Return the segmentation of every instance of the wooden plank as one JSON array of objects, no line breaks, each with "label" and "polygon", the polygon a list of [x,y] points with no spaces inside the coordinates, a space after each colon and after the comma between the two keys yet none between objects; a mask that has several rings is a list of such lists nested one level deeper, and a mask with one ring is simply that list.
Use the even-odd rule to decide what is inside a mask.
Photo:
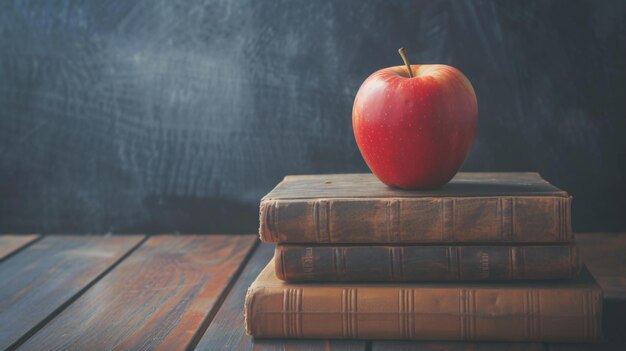
[{"label": "wooden plank", "polygon": [[0,266],[0,350],[8,347],[33,331],[56,313],[97,279],[141,241],[142,236],[49,236],[39,241],[4,262]]},{"label": "wooden plank", "polygon": [[209,236],[194,235],[190,236],[153,236],[130,256],[24,344],[21,349],[30,350],[53,349],[61,350],[140,349],[183,350],[187,347],[217,306],[221,295],[256,242],[255,235]]},{"label": "wooden plank", "polygon": [[575,238],[579,247],[581,258],[601,287],[604,293],[605,299],[618,299],[622,300],[626,299],[626,233],[576,233]]},{"label": "wooden plank", "polygon": [[212,322],[197,346],[196,350],[215,350],[219,349],[230,350],[366,350],[366,342],[361,341],[319,340],[288,340],[254,339],[249,336],[245,335],[243,310],[244,300],[247,289],[271,258],[274,251],[274,245],[262,244],[256,251],[248,263],[228,296],[220,308]]},{"label": "wooden plank", "polygon": [[543,343],[511,343],[489,342],[423,342],[401,341],[377,341],[372,344],[372,351],[381,350],[429,351],[498,351],[502,350],[513,351],[546,351],[547,349]]},{"label": "wooden plank", "polygon": [[37,239],[40,235],[0,235],[0,263],[6,258],[17,250]]}]

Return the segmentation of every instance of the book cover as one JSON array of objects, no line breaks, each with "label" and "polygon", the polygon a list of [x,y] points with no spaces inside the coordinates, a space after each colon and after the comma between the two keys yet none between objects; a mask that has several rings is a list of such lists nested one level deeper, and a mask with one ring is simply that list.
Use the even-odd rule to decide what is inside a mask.
[{"label": "book cover", "polygon": [[288,176],[260,201],[260,238],[266,242],[299,243],[443,243],[477,242],[482,243],[534,243],[567,242],[572,240],[570,213],[571,197],[564,191],[553,186],[536,173],[461,173],[439,190],[412,191],[390,188],[381,183],[371,174],[351,174]]},{"label": "book cover", "polygon": [[247,333],[255,337],[270,338],[320,338],[495,341],[592,342],[601,340],[602,292],[586,269],[577,279],[545,283],[514,282],[504,283],[379,283],[358,284],[350,283],[290,283],[279,280],[274,269],[274,262],[270,262],[247,291],[245,303],[245,321]]},{"label": "book cover", "polygon": [[576,277],[580,270],[580,265],[576,245],[572,243],[556,245],[468,245],[452,246],[430,245],[317,245],[277,244],[275,251],[275,269],[279,279],[293,281],[440,281],[539,280],[568,279]]}]

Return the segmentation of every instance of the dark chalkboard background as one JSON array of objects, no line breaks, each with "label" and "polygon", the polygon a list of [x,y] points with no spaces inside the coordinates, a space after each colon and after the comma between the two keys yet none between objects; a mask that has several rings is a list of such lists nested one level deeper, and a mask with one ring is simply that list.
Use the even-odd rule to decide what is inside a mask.
[{"label": "dark chalkboard background", "polygon": [[396,48],[405,45],[414,63],[446,63],[460,68],[474,84],[479,103],[478,134],[464,171],[534,170],[574,196],[574,229],[579,230],[626,230],[626,187],[624,178],[626,158],[626,10],[625,1],[275,1],[92,0],[88,1],[1,1],[0,6],[0,231],[5,232],[256,232],[258,200],[286,174],[366,171],[351,132],[352,100],[361,82],[378,68],[401,64]]}]

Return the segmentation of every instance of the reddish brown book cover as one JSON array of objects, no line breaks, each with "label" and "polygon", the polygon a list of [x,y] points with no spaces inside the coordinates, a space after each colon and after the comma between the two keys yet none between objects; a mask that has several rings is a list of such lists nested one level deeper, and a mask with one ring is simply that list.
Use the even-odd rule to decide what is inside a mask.
[{"label": "reddish brown book cover", "polygon": [[602,292],[586,269],[577,279],[554,282],[534,283],[530,282],[488,283],[372,283],[365,284],[345,283],[290,283],[279,280],[274,269],[274,262],[270,262],[247,291],[245,303],[245,321],[247,333],[255,337],[270,338],[326,338],[371,339],[448,340],[573,342],[592,342],[601,340]]},{"label": "reddish brown book cover", "polygon": [[558,245],[488,245],[441,246],[437,245],[315,245],[277,244],[275,252],[275,267],[278,278],[282,280],[299,281],[453,281],[536,280],[569,279],[576,277],[580,270],[580,264],[575,243]]},{"label": "reddish brown book cover", "polygon": [[469,243],[534,243],[567,242],[572,240],[570,217],[571,197],[564,191],[553,186],[536,173],[461,173],[448,184],[439,190],[411,191],[390,188],[381,183],[371,174],[351,174],[288,176],[260,201],[260,238],[266,242],[299,243]]}]

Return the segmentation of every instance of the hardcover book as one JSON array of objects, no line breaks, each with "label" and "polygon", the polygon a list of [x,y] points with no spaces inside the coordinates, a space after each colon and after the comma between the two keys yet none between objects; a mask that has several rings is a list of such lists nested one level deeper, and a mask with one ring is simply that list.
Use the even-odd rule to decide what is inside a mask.
[{"label": "hardcover book", "polygon": [[260,201],[260,237],[264,242],[305,243],[454,243],[467,242],[490,243],[532,243],[565,242],[573,240],[570,219],[571,198],[568,193],[553,186],[536,173],[461,173],[439,190],[409,191],[387,187],[371,174],[347,174],[288,176]]},{"label": "hardcover book", "polygon": [[300,280],[317,281],[454,281],[468,280],[479,281],[570,279],[576,277],[580,269],[580,264],[575,243],[555,245],[488,245],[443,246],[435,245],[317,245],[277,244],[275,252],[275,267],[278,278],[282,280],[296,281]]},{"label": "hardcover book", "polygon": [[272,338],[312,338],[454,340],[568,342],[591,342],[601,340],[602,291],[585,269],[577,279],[539,284],[527,282],[491,283],[371,283],[367,284],[331,283],[289,283],[279,280],[274,269],[274,262],[270,262],[249,289],[245,301],[245,321],[247,333],[255,337]]}]

